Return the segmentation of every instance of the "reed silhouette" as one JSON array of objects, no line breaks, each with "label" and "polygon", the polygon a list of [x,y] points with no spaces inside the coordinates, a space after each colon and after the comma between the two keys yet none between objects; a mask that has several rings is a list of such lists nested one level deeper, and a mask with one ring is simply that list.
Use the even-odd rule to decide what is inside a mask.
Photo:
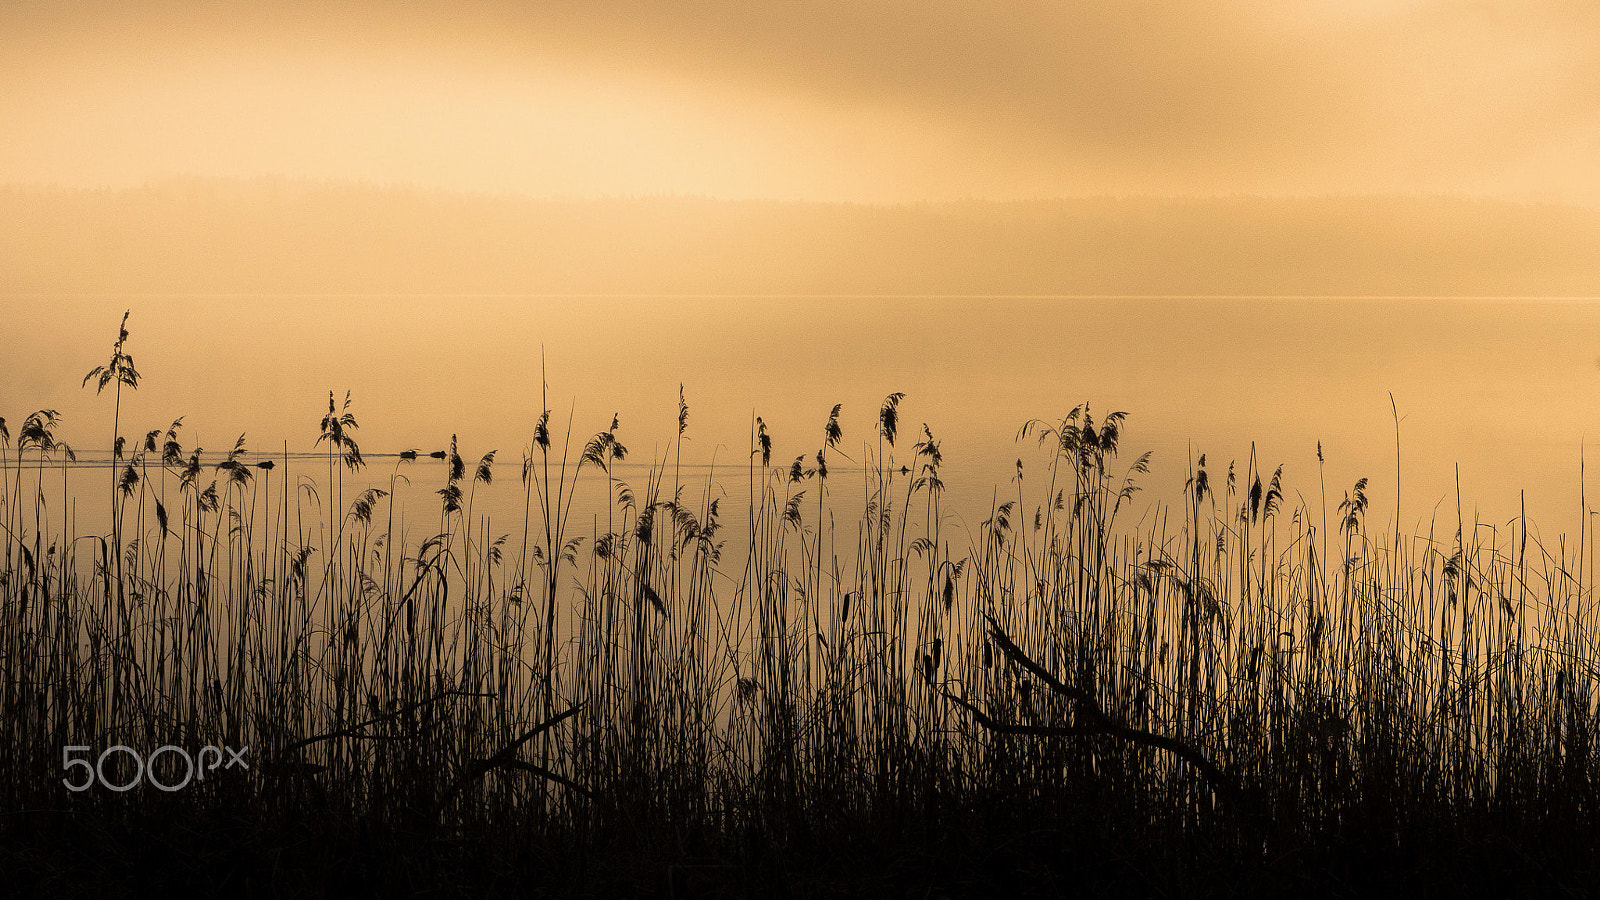
[{"label": "reed silhouette", "polygon": [[[0,744],[0,859],[20,891],[98,894],[158,889],[269,895],[540,890],[594,894],[1129,895],[1585,892],[1596,870],[1596,599],[1583,544],[1546,548],[1522,519],[1498,528],[1460,518],[1423,534],[1368,530],[1368,480],[1345,491],[1328,534],[1328,503],[1289,505],[1289,477],[1251,457],[1216,480],[1200,455],[1176,496],[1125,522],[1151,456],[1118,462],[1129,416],[1078,409],[1021,426],[1016,476],[965,545],[944,527],[942,447],[926,424],[906,457],[897,445],[906,395],[888,394],[856,462],[845,455],[845,413],[833,405],[818,449],[773,465],[780,439],[755,415],[743,473],[690,483],[680,467],[690,410],[681,388],[674,443],[629,484],[617,417],[572,455],[573,425],[556,434],[544,389],[542,413],[523,455],[521,534],[495,537],[473,497],[494,480],[492,449],[469,474],[454,435],[447,452],[398,451],[386,488],[364,483],[347,506],[344,478],[366,478],[350,398],[328,404],[309,454],[185,451],[182,419],[150,432],[130,455],[113,434],[108,534],[80,534],[45,502],[47,475],[88,503],[54,411],[29,414],[14,441],[0,419],[0,497],[6,547],[0,581],[4,740]],[[249,770],[222,770],[181,790],[71,791],[62,784],[63,747],[200,747],[249,747]],[[440,477],[437,516],[395,503],[400,482]],[[125,320],[110,363],[87,378],[136,387]],[[726,556],[720,506],[743,482],[746,527]],[[571,513],[580,488],[607,498],[588,534]],[[126,759],[106,771],[127,782]]]}]

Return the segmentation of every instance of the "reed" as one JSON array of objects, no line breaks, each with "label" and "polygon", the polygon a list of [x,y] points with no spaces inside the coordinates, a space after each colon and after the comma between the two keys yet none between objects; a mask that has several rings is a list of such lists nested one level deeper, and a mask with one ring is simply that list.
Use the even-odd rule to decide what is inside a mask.
[{"label": "reed", "polygon": [[[666,454],[630,469],[615,416],[572,457],[573,427],[554,433],[547,395],[523,458],[521,542],[474,509],[476,490],[494,484],[494,450],[468,475],[459,450],[361,455],[349,406],[331,396],[310,454],[185,449],[182,419],[149,432],[132,452],[113,434],[109,534],[78,534],[67,512],[75,459],[49,409],[27,416],[14,441],[0,419],[4,743],[0,748],[0,858],[27,887],[105,890],[149,878],[176,888],[308,891],[492,890],[523,883],[596,892],[762,893],[770,889],[982,894],[1083,889],[1113,893],[1350,893],[1389,888],[1581,890],[1597,865],[1594,585],[1583,579],[1584,544],[1545,546],[1527,523],[1430,522],[1426,534],[1368,528],[1369,481],[1345,491],[1330,535],[1326,506],[1289,505],[1286,470],[1250,458],[1214,480],[1202,454],[1171,501],[1135,505],[1150,454],[1119,462],[1128,416],[1080,408],[1021,427],[1016,477],[965,544],[945,528],[942,446],[925,425],[907,457],[896,457],[904,394],[888,395],[856,463],[842,451],[847,421],[834,405],[818,449],[774,466],[779,438],[754,416],[744,470],[746,523],[726,555],[720,481],[686,482],[680,462],[690,408],[680,392],[677,435]],[[221,771],[178,792],[65,790],[62,748],[209,744],[249,747],[250,771]],[[396,502],[412,479],[443,478],[438,519]],[[587,533],[571,512],[580,489],[606,497]],[[102,387],[133,371],[125,323]],[[51,515],[45,489],[58,476],[63,509]],[[393,456],[388,476],[366,474],[365,462]]]}]

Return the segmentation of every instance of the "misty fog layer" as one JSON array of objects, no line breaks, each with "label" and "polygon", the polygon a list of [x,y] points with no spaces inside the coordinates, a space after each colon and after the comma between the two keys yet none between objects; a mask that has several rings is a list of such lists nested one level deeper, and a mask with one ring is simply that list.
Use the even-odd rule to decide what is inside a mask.
[{"label": "misty fog layer", "polygon": [[0,189],[0,293],[311,293],[986,294],[1570,296],[1600,294],[1600,210],[1437,197],[1370,197],[1287,199],[1106,199],[870,205],[665,198],[559,201],[274,180],[233,182],[178,180],[143,189],[115,191]]}]

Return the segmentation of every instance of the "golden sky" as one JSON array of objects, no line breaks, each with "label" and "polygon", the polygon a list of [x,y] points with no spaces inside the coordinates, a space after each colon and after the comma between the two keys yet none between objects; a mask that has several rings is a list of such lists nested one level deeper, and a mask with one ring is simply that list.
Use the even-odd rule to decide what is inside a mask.
[{"label": "golden sky", "polygon": [[1600,200],[1600,5],[1590,0],[1057,0],[1043,4],[970,0],[682,0],[408,3],[86,3],[9,0],[0,9],[0,183],[127,187],[170,176],[334,178],[561,197],[678,193],[718,197],[874,201],[1106,194],[1315,194],[1435,192],[1594,203]]}]

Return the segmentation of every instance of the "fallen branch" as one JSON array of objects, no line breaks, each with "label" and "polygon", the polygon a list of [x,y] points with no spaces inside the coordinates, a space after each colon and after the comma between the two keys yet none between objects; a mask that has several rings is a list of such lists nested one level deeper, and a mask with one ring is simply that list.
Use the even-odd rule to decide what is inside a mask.
[{"label": "fallen branch", "polygon": [[584,704],[577,704],[534,727],[492,755],[472,763],[440,798],[437,804],[441,809],[460,791],[473,781],[496,769],[503,768],[530,772],[574,790],[592,800],[594,796],[591,791],[568,778],[541,766],[521,760],[515,755],[522,745],[580,712]]},{"label": "fallen branch", "polygon": [[500,767],[526,771],[540,776],[548,780],[561,785],[591,800],[595,799],[594,793],[579,783],[567,777],[542,766],[519,759],[514,758],[499,764]]},{"label": "fallen branch", "polygon": [[410,735],[381,735],[364,733],[364,729],[376,724],[408,714],[416,710],[452,696],[479,697],[495,697],[494,693],[485,693],[452,690],[442,692],[426,699],[414,702],[404,707],[347,728],[321,734],[295,742],[279,752],[279,762],[287,762],[284,758],[301,749],[323,741],[346,737],[375,740],[400,740]]},{"label": "fallen branch", "polygon": [[974,704],[946,691],[944,697],[971,713],[978,724],[994,732],[1037,737],[1067,737],[1106,736],[1162,750],[1172,754],[1195,768],[1216,792],[1237,803],[1246,799],[1241,784],[1198,750],[1174,738],[1125,725],[1110,719],[1091,692],[1067,685],[1046,668],[1023,652],[991,616],[986,615],[991,637],[1004,655],[1045,684],[1051,691],[1073,701],[1076,724],[1069,726],[1024,725],[997,720]]}]

